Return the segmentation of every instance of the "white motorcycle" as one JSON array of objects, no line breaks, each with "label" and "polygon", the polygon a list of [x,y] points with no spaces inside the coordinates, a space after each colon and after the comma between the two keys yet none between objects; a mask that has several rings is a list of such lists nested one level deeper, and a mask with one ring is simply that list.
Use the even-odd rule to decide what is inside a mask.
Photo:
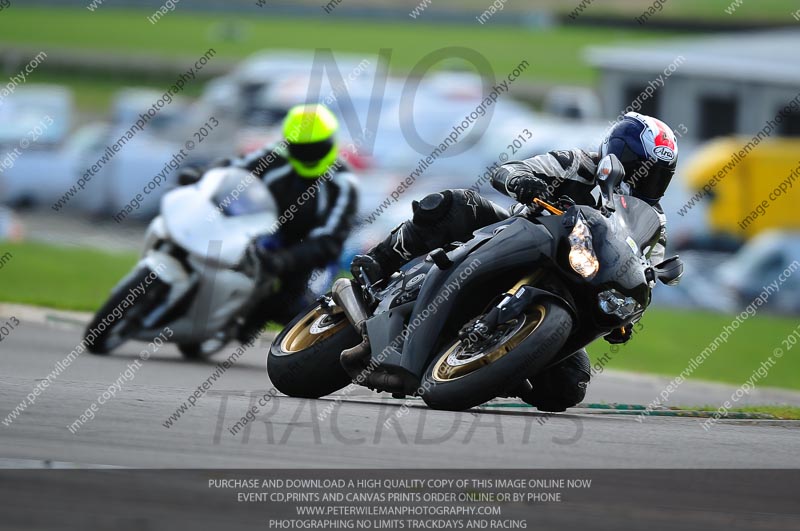
[{"label": "white motorcycle", "polygon": [[87,349],[94,354],[107,354],[129,339],[150,341],[168,327],[173,332],[169,338],[186,358],[203,358],[215,353],[236,337],[250,304],[275,291],[277,284],[255,267],[243,266],[243,259],[248,246],[255,236],[270,235],[277,229],[277,207],[274,199],[262,182],[240,168],[215,168],[206,172],[198,183],[173,190],[162,197],[160,215],[152,220],[147,230],[142,258],[128,275],[119,282],[87,328],[85,334]]}]

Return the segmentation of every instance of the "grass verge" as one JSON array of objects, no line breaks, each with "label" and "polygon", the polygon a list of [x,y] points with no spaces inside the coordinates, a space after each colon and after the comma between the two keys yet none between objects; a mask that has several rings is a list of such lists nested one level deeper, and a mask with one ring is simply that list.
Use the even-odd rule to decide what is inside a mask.
[{"label": "grass verge", "polygon": [[[688,310],[677,311],[653,308],[648,311],[641,322],[642,326],[629,343],[620,347],[616,352],[602,339],[587,348],[596,367],[653,373],[673,378],[689,367],[690,360],[696,357],[720,335],[726,325],[730,326],[735,316]],[[743,321],[729,336],[727,342],[721,343],[701,365],[691,372],[691,378],[741,385],[753,377],[754,373],[773,353],[776,348],[783,347],[782,340],[798,327],[798,318],[772,316],[762,312]],[[776,363],[764,378],[757,377],[756,385],[800,390],[800,357],[788,352],[781,358],[775,359]]]},{"label": "grass verge", "polygon": [[[267,10],[254,16],[227,13],[175,12],[153,25],[146,21],[147,10],[106,9],[87,14],[84,10],[57,8],[16,8],[4,13],[0,20],[0,41],[8,45],[34,45],[45,50],[82,49],[182,57],[198,56],[210,47],[214,47],[219,57],[242,58],[262,49],[297,49],[308,50],[333,48],[337,51],[364,54],[366,58],[374,58],[382,47],[392,49],[391,68],[403,74],[435,50],[453,47],[469,47],[486,57],[498,77],[504,77],[524,59],[532,64],[522,76],[527,80],[577,83],[591,83],[596,74],[582,59],[584,47],[594,44],[612,44],[623,41],[636,43],[646,39],[661,38],[672,34],[641,29],[555,27],[544,29],[473,24],[467,25],[445,25],[423,22],[391,22],[328,18],[288,18],[271,16]],[[222,35],[234,33],[237,38],[223,39]]]},{"label": "grass verge", "polygon": [[63,248],[39,243],[23,242],[19,243],[3,243],[0,254],[10,253],[12,257],[8,260],[0,271],[0,301],[26,304],[63,309],[95,312],[106,299],[111,289],[130,269],[136,262],[136,253],[114,253],[78,248]]},{"label": "grass verge", "polygon": [[[754,413],[771,415],[777,419],[784,420],[800,420],[800,407],[775,405],[777,406],[764,405],[766,406],[749,406],[732,408],[727,411],[730,413]],[[716,412],[719,406],[709,405],[701,406],[680,406],[676,409],[692,411]]]}]

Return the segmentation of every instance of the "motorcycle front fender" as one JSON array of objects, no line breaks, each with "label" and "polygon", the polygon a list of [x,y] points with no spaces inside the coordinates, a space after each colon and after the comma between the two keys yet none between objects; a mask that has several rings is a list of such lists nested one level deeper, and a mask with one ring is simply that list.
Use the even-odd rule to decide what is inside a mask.
[{"label": "motorcycle front fender", "polygon": [[145,257],[150,250],[155,248],[157,241],[168,239],[169,235],[163,216],[156,216],[150,223],[146,231],[142,251],[142,257]]},{"label": "motorcycle front fender", "polygon": [[181,263],[174,257],[162,251],[151,250],[139,261],[138,267],[147,268],[155,273],[161,281],[174,287],[189,282],[190,276]]},{"label": "motorcycle front fender", "polygon": [[145,268],[155,273],[158,280],[170,287],[165,301],[157,306],[151,313],[142,319],[144,328],[149,328],[153,326],[179,302],[193,287],[198,278],[189,274],[178,260],[169,254],[160,251],[150,250],[139,263],[137,268]]}]

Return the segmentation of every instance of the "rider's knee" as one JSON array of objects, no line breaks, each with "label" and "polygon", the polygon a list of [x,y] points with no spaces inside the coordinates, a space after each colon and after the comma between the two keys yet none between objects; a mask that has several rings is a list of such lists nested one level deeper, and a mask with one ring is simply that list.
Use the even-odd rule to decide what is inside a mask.
[{"label": "rider's knee", "polygon": [[448,217],[453,204],[453,192],[449,190],[445,190],[441,192],[428,194],[419,201],[412,201],[413,216],[412,220],[414,224],[424,227],[439,224]]}]

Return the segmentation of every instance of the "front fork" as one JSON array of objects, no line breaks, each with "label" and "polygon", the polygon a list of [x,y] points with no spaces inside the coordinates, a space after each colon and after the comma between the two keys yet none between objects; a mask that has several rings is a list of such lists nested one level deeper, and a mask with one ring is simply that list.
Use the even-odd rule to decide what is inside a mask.
[{"label": "front fork", "polygon": [[[542,295],[542,291],[532,285],[541,278],[541,272],[536,272],[521,279],[501,296],[500,301],[480,317],[468,323],[459,331],[459,339],[464,343],[468,344],[476,339],[478,342],[490,340],[499,325],[506,323],[522,315],[530,306],[534,299]],[[514,389],[509,390],[509,396],[521,396],[531,391],[532,387],[529,380],[525,379]]]},{"label": "front fork", "polygon": [[528,308],[534,297],[541,292],[531,285],[542,276],[538,272],[524,277],[502,295],[500,301],[480,317],[471,321],[460,330],[459,337],[463,342],[473,338],[488,339],[500,324],[511,321],[523,313]]}]

